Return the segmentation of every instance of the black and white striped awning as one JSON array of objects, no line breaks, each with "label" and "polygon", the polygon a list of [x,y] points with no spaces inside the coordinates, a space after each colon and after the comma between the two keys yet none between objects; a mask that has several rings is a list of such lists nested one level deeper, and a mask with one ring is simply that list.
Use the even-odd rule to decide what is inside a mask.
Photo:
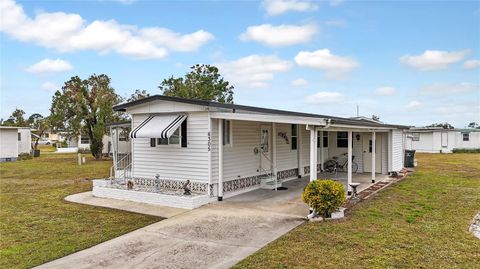
[{"label": "black and white striped awning", "polygon": [[182,114],[180,115],[152,115],[150,116],[130,132],[130,138],[169,138],[180,126],[187,116]]}]

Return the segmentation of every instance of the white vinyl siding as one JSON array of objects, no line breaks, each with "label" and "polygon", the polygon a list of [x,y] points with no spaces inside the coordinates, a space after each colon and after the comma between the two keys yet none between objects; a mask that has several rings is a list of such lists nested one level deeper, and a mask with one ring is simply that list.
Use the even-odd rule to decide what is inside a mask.
[{"label": "white vinyl siding", "polygon": [[21,137],[21,141],[18,141],[18,153],[30,153],[31,149],[31,142],[32,144],[31,135],[31,130],[27,128],[19,128],[18,131],[18,133]]},{"label": "white vinyl siding", "polygon": [[[354,162],[357,163],[358,167],[357,173],[362,173],[363,171],[363,135],[367,133],[356,133],[354,132],[352,135],[353,142],[352,151],[352,155],[356,157],[354,157]],[[357,134],[361,135],[360,136],[360,140],[356,139]],[[349,148],[345,149],[345,153],[349,150],[347,149]],[[377,133],[377,138],[379,137]]]},{"label": "white vinyl siding", "polygon": [[381,173],[383,174],[387,174],[388,172],[388,148],[387,133],[383,133],[381,134],[382,144],[382,151],[381,155],[382,157],[381,166],[382,168]]},{"label": "white vinyl siding", "polygon": [[[297,150],[291,150],[291,138],[290,134],[291,130],[291,124],[276,124],[277,134],[276,140],[277,160],[277,171],[281,171],[286,170],[293,169],[297,168]],[[288,142],[283,138],[278,136],[278,133],[287,133]],[[301,131],[303,126],[299,126],[299,131]]]},{"label": "white vinyl siding", "polygon": [[1,128],[0,131],[0,158],[17,158],[18,156],[18,129],[12,128]]},{"label": "white vinyl siding", "polygon": [[[188,136],[188,144],[186,148],[174,146],[164,146],[150,147],[150,138],[140,138],[132,139],[133,147],[133,172],[135,177],[155,178],[156,174],[159,174],[161,178],[182,179],[188,179],[208,182],[208,150],[207,146],[208,120],[208,116],[207,112],[192,112],[188,114],[187,122]],[[132,118],[133,124],[132,128],[134,128],[144,121],[148,116],[148,114],[134,114]]]},{"label": "white vinyl siding", "polygon": [[[307,130],[305,125],[300,125],[299,131],[302,138],[301,137],[302,143],[301,145],[302,149],[302,154],[301,158],[302,162],[302,174],[303,172],[304,167],[311,165],[310,164],[310,143],[311,139],[310,134],[310,130]],[[320,162],[320,159],[318,159],[318,162]]]},{"label": "white vinyl siding", "polygon": [[400,171],[403,167],[404,150],[403,145],[403,135],[402,130],[392,130],[392,171]]},{"label": "white vinyl siding", "polygon": [[[259,147],[260,139],[260,125],[263,123],[250,121],[232,121],[232,146],[224,146],[224,181],[227,181],[239,178],[243,178],[259,174],[258,170],[260,165],[260,153],[254,155],[254,148]],[[271,124],[267,123],[265,125],[271,126]]]},{"label": "white vinyl siding", "polygon": [[218,181],[218,119],[211,119],[211,154],[212,178],[212,182],[210,183],[217,183]]}]

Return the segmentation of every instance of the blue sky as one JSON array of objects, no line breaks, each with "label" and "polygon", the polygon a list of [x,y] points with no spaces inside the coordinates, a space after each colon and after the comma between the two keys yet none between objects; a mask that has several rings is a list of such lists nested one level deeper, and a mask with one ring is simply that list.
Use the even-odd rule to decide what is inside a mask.
[{"label": "blue sky", "polygon": [[304,1],[298,0],[264,1],[24,1],[0,0],[1,69],[0,80],[1,91],[0,100],[1,118],[7,118],[16,107],[21,108],[28,114],[38,112],[47,116],[53,92],[72,76],[77,75],[84,78],[94,73],[105,73],[111,77],[113,86],[120,95],[127,96],[136,89],[146,89],[152,94],[159,94],[157,87],[165,77],[183,75],[196,63],[214,64],[235,87],[235,102],[241,104],[340,116],[355,116],[357,104],[363,116],[378,115],[385,122],[420,126],[435,122],[449,122],[461,128],[472,121],[480,121],[480,1]]}]

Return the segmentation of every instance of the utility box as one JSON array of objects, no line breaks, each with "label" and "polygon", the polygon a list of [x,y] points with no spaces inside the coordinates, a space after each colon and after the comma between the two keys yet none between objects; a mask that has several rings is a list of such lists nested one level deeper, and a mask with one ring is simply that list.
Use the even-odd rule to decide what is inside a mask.
[{"label": "utility box", "polygon": [[409,168],[413,168],[414,166],[414,160],[415,150],[405,150],[405,160],[404,158],[405,167]]}]

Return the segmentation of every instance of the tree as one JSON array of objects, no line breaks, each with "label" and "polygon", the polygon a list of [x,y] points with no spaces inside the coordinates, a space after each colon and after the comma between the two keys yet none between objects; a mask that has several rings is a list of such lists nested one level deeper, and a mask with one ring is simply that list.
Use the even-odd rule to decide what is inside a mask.
[{"label": "tree", "polygon": [[[35,117],[35,122],[30,126],[35,130],[31,131],[38,136],[34,139],[34,141],[33,150],[37,150],[39,141],[43,135],[50,127],[50,123],[49,118],[45,118],[39,114],[36,114],[36,115],[40,115],[40,117]],[[31,117],[34,115],[34,113]]]},{"label": "tree", "polygon": [[5,126],[10,126],[27,127],[28,125],[27,121],[25,120],[24,116],[26,113],[21,109],[16,108],[12,113],[7,120],[2,122],[2,125]]},{"label": "tree", "polygon": [[479,124],[475,122],[472,122],[468,124],[468,126],[469,128],[480,129],[480,124]]},{"label": "tree", "polygon": [[54,129],[63,129],[75,136],[86,134],[90,139],[90,150],[93,156],[97,159],[101,159],[103,146],[102,138],[107,131],[106,127],[106,123],[118,120],[119,115],[113,111],[112,107],[120,102],[121,98],[116,94],[114,89],[110,86],[110,78],[103,74],[99,75],[93,74],[87,79],[81,79],[77,76],[73,77],[64,84],[61,91],[55,92],[52,102],[50,123]]},{"label": "tree", "polygon": [[38,125],[38,121],[39,121],[45,118],[40,114],[38,113],[34,113],[28,118],[27,123],[31,128],[36,129]]},{"label": "tree", "polygon": [[174,78],[173,76],[167,79],[164,79],[159,88],[165,96],[171,96],[185,98],[205,100],[210,101],[214,101],[222,103],[233,103],[233,91],[234,87],[220,75],[217,67],[209,65],[200,65],[198,64],[191,67],[191,71],[186,74],[184,78]]},{"label": "tree", "polygon": [[426,126],[427,127],[442,127],[444,129],[454,129],[454,128],[451,124],[444,122],[446,123],[436,123]]},{"label": "tree", "polygon": [[138,100],[143,99],[150,96],[150,95],[146,90],[142,90],[136,89],[134,93],[129,96],[131,97],[127,98],[127,102],[130,102]]}]

